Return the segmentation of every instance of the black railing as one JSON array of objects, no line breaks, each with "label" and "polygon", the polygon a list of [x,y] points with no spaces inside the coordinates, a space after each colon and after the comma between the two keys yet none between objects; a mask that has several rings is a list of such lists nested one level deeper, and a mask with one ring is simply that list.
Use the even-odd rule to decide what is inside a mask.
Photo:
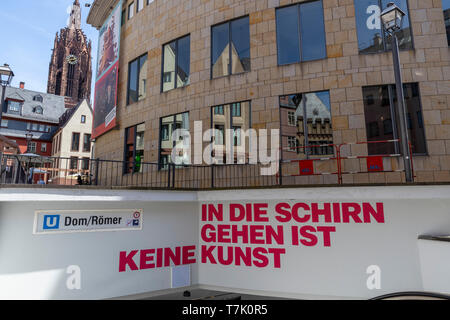
[{"label": "black railing", "polygon": [[[68,186],[77,186],[84,185],[111,188],[127,187],[163,189],[219,189],[307,185],[341,185],[343,180],[347,181],[346,176],[360,173],[368,175],[365,168],[350,172],[340,170],[338,165],[342,162],[344,170],[353,159],[339,158],[334,157],[314,159],[319,161],[308,160],[314,174],[302,170],[304,164],[294,161],[281,161],[272,166],[278,171],[271,175],[264,175],[262,170],[267,169],[269,165],[255,164],[178,165],[172,164],[162,164],[147,162],[131,162],[111,160],[81,158],[70,158],[4,154],[0,154],[0,185],[19,185],[34,184]],[[404,176],[399,176],[399,183],[404,181]]]}]

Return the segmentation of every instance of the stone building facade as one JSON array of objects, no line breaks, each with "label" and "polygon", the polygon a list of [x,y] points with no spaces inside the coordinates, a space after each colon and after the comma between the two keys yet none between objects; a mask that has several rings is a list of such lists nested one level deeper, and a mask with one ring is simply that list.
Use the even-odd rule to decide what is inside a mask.
[{"label": "stone building facade", "polygon": [[[320,0],[322,17],[318,16],[309,27],[304,25],[304,41],[309,41],[308,34],[317,28],[324,28],[324,57],[281,64],[280,42],[285,33],[280,33],[289,21],[281,26],[282,9],[298,4],[301,20],[291,30],[301,29],[302,21],[308,22],[307,6],[311,1],[275,0],[198,0],[184,1],[178,0],[156,1],[126,0],[123,5],[117,116],[118,126],[96,140],[96,158],[124,160],[125,129],[145,122],[144,146],[145,162],[160,162],[161,118],[189,112],[189,130],[193,131],[195,121],[202,121],[204,129],[211,128],[213,107],[248,101],[251,107],[251,129],[282,129],[284,120],[280,118],[280,98],[291,95],[317,95],[327,107],[331,116],[330,124],[323,122],[326,132],[332,130],[332,144],[339,144],[371,141],[385,133],[395,138],[395,120],[382,118],[371,122],[369,116],[371,108],[390,107],[390,114],[395,113],[395,97],[391,85],[395,84],[391,51],[379,42],[364,47],[362,37],[380,40],[380,34],[361,31],[361,12],[368,12],[369,7],[361,11],[361,0]],[[400,58],[403,80],[406,85],[408,103],[420,109],[410,116],[410,133],[414,138],[417,144],[413,161],[417,182],[450,182],[450,53],[443,13],[443,0],[404,0],[399,2],[403,7],[406,2],[409,27],[402,35]],[[396,155],[396,142],[389,142],[395,146],[381,148],[379,152],[366,144],[345,145],[342,150],[343,156],[355,157],[343,160],[343,183],[395,183],[404,181],[401,156]],[[214,27],[241,17],[248,17],[249,43],[248,71],[216,77],[212,75],[213,44],[212,39]],[[187,35],[190,36],[190,68],[189,82],[184,86],[168,91],[162,91],[164,45]],[[133,103],[126,103],[129,89],[129,62],[145,54],[149,57],[147,61],[146,97]],[[298,163],[285,163],[283,172],[289,184],[332,184],[337,182],[335,175],[299,176]],[[87,22],[99,29],[108,15],[111,1],[95,0]],[[367,173],[365,158],[357,157],[382,153],[385,172]],[[323,161],[317,164],[316,172],[335,172],[335,163]],[[363,17],[369,31],[373,31],[377,23],[377,9],[372,7],[374,16]],[[418,139],[411,126],[421,134]],[[379,1],[382,7],[386,1]]]},{"label": "stone building facade", "polygon": [[49,66],[49,70],[47,92],[53,94],[68,97],[68,106],[73,107],[86,98],[90,102],[91,91],[92,71],[91,48],[91,42],[86,36],[81,28],[81,10],[79,1],[75,0],[73,4],[68,26],[55,35],[54,46]]}]

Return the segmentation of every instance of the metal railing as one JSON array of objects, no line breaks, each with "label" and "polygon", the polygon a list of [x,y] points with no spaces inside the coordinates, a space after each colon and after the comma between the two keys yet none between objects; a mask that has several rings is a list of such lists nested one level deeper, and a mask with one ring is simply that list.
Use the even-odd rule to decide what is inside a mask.
[{"label": "metal railing", "polygon": [[[333,154],[325,155],[313,155],[309,152],[306,159],[283,160],[277,163],[278,172],[273,175],[262,175],[261,170],[269,165],[255,164],[235,164],[189,165],[162,164],[147,162],[132,162],[100,159],[51,157],[7,154],[0,154],[0,185],[22,185],[33,184],[67,186],[78,186],[83,185],[109,188],[114,187],[165,189],[221,189],[257,187],[289,186],[315,184],[340,185],[345,183],[344,177],[349,175],[362,174],[399,172],[402,176],[399,182],[404,182],[404,170],[401,166],[400,154],[392,154],[373,156],[352,152],[353,148],[376,143],[397,143],[398,139],[373,142],[347,143],[334,145],[308,146],[315,147],[333,148]],[[397,165],[391,165],[392,159],[396,160]]]}]

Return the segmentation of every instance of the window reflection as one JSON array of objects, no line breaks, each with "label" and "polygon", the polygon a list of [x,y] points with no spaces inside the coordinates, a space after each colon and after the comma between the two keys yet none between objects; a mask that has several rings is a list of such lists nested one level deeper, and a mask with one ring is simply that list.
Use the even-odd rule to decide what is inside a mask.
[{"label": "window reflection", "polygon": [[324,19],[322,1],[313,1],[286,7],[280,8],[276,10],[277,37],[278,55],[278,64],[281,65],[304,61],[308,61],[322,59],[326,57],[326,45],[324,23]]},{"label": "window reflection", "polygon": [[186,36],[165,45],[163,49],[164,53],[163,62],[162,87],[163,92],[188,85],[190,78],[190,36]]},{"label": "window reflection", "polygon": [[127,104],[135,103],[146,98],[147,64],[147,54],[146,54],[130,62],[129,67],[129,73],[127,93]]},{"label": "window reflection", "polygon": [[249,22],[249,18],[247,17],[246,17],[212,27],[212,78],[250,71],[250,45]]},{"label": "window reflection", "polygon": [[280,97],[281,121],[280,125],[282,138],[283,159],[287,160],[298,159],[305,159],[310,156],[329,155],[334,154],[333,141],[333,135],[331,117],[331,107],[329,93],[328,91],[321,91],[312,93],[283,96]]},{"label": "window reflection", "polygon": [[214,144],[213,155],[215,158],[217,164],[222,164],[227,163],[227,155],[231,156],[231,152],[232,154],[233,163],[246,163],[248,159],[248,154],[250,139],[246,140],[246,135],[251,127],[250,110],[250,102],[241,102],[213,107],[213,113],[212,111],[213,120],[212,127],[214,130]]},{"label": "window reflection", "polygon": [[[168,164],[172,163],[172,151],[174,148],[182,152],[182,145],[184,142],[182,134],[177,140],[173,140],[173,134],[175,130],[179,129],[183,129],[189,131],[189,113],[188,112],[180,114],[161,118],[160,123],[160,149],[159,154],[160,162],[160,169],[168,169]],[[181,154],[177,154],[182,158],[184,163],[189,163],[188,154],[186,152]]]},{"label": "window reflection", "polygon": [[389,2],[393,2],[407,14],[403,19],[403,23],[402,28],[397,34],[400,49],[412,49],[412,37],[409,19],[409,13],[407,0],[354,0],[355,8],[359,53],[374,53],[386,50],[390,50],[391,46],[390,42],[383,33],[380,17],[382,10],[386,8]]},{"label": "window reflection", "polygon": [[[365,87],[363,89],[365,111],[365,117],[368,141],[381,141],[395,139],[399,139],[399,116],[396,111],[397,109],[396,89],[394,85],[379,86]],[[426,154],[426,146],[425,137],[422,120],[422,113],[417,83],[404,84],[405,101],[408,115],[408,131],[409,139],[412,145],[413,153],[422,154]],[[368,149],[369,155],[380,155],[399,154],[400,152],[398,143],[375,143],[369,144]]]}]

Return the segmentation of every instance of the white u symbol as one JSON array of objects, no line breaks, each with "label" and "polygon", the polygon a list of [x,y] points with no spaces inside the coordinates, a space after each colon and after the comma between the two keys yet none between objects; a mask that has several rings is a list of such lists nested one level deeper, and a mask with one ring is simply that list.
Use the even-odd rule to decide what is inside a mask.
[{"label": "white u symbol", "polygon": [[57,217],[46,217],[46,226],[49,227],[56,227],[57,221],[58,220]]}]

